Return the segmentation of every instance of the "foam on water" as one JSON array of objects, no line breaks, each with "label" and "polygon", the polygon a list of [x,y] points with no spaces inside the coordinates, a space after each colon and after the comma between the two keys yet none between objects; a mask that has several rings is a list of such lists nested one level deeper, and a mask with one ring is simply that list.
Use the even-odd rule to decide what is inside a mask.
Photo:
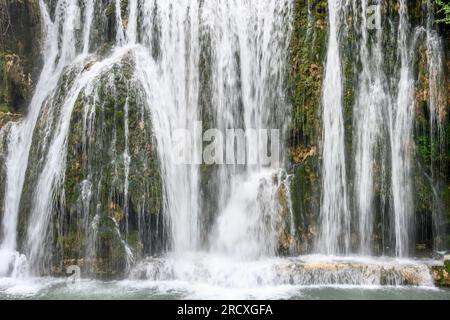
[{"label": "foam on water", "polygon": [[257,260],[245,260],[231,259],[227,256],[198,253],[188,253],[182,256],[169,256],[162,258],[149,259],[140,263],[131,272],[131,278],[164,281],[173,280],[207,284],[228,288],[249,288],[263,286],[294,285],[308,286],[313,285],[373,285],[377,286],[386,285],[416,285],[433,286],[429,268],[426,264],[415,260],[363,257],[335,257],[315,255],[290,258],[265,258]]},{"label": "foam on water", "polygon": [[216,255],[205,253],[192,252],[181,255],[170,254],[161,258],[150,258],[140,263],[132,270],[128,279],[108,282],[85,279],[73,284],[65,279],[45,278],[36,278],[18,279],[6,278],[0,279],[0,296],[30,298],[86,299],[94,298],[103,299],[126,298],[153,299],[176,298],[201,299],[267,299],[312,298],[316,295],[326,297],[329,293],[354,295],[365,294],[383,297],[407,295],[444,297],[448,292],[437,289],[433,286],[428,265],[437,261],[390,258],[379,258],[355,256],[351,257],[333,257],[317,255],[301,256],[293,258],[265,258],[253,261],[233,259],[223,255]]}]

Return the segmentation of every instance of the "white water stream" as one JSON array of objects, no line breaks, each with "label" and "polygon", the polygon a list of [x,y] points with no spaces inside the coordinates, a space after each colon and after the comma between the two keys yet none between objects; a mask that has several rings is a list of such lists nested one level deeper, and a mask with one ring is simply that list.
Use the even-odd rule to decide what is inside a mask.
[{"label": "white water stream", "polygon": [[[6,171],[6,183],[0,252],[0,276],[40,274],[48,268],[52,218],[56,197],[64,181],[70,127],[76,101],[81,95],[94,97],[102,77],[127,59],[133,61],[133,80],[142,85],[143,97],[152,117],[152,128],[155,133],[164,194],[163,213],[169,229],[167,242],[171,252],[165,258],[145,260],[131,272],[134,277],[151,278],[156,281],[185,281],[222,287],[296,285],[382,285],[386,276],[390,285],[404,284],[406,276],[413,274],[415,284],[430,286],[429,270],[422,263],[366,259],[343,261],[336,257],[351,253],[352,206],[348,195],[354,191],[357,232],[361,240],[357,250],[364,255],[371,255],[374,218],[374,162],[380,155],[377,151],[383,130],[389,132],[393,224],[395,239],[395,254],[400,257],[408,256],[412,223],[411,150],[414,114],[414,87],[411,50],[413,42],[409,25],[406,1],[400,1],[398,36],[399,76],[396,94],[391,94],[385,84],[387,76],[383,73],[382,30],[375,31],[375,37],[368,35],[365,0],[358,6],[353,1],[353,9],[362,8],[361,19],[355,22],[361,37],[357,54],[362,64],[354,107],[354,128],[355,178],[352,192],[346,165],[341,37],[347,3],[341,0],[328,0],[329,29],[322,101],[322,191],[317,251],[327,256],[325,263],[316,256],[293,259],[275,258],[279,244],[281,217],[290,219],[290,242],[296,234],[289,188],[289,177],[283,169],[284,159],[272,166],[261,163],[220,165],[214,173],[218,187],[212,198],[220,209],[215,214],[207,245],[202,244],[202,176],[199,149],[202,143],[197,140],[187,146],[187,152],[193,155],[193,164],[179,166],[173,134],[179,128],[194,133],[205,109],[201,104],[202,80],[207,72],[201,55],[207,47],[212,123],[203,124],[224,132],[228,129],[279,129],[281,144],[276,152],[283,152],[290,112],[285,87],[293,5],[292,0],[230,1],[164,0],[146,1],[130,0],[125,14],[120,0],[115,0],[115,41],[106,57],[93,53],[92,37],[98,3],[93,0],[85,0],[81,8],[79,0],[58,0],[52,15],[45,0],[40,0],[44,39],[42,53],[45,63],[26,118],[10,127]],[[17,233],[21,202],[32,143],[41,143],[47,147],[40,164],[22,250],[18,252]],[[89,223],[90,181],[83,182],[83,206],[86,229],[91,229],[88,251],[92,254],[96,236],[99,213],[94,211]],[[428,29],[429,67],[434,82],[429,82],[433,99],[437,99],[436,83],[442,69],[440,58],[431,54],[440,46],[432,31]],[[125,171],[125,200],[129,195],[130,146],[128,97],[124,107],[125,151],[123,155]],[[37,122],[44,111],[50,113],[44,142],[33,140]],[[116,230],[127,252],[128,263],[134,260],[133,254],[116,224]],[[85,108],[84,135],[95,122],[86,123],[90,109]],[[258,152],[267,154],[267,140],[258,144]],[[66,86],[62,101],[57,100],[59,86]],[[248,152],[245,145],[237,145],[237,154]],[[127,220],[129,209],[126,199],[124,209]],[[390,121],[382,130],[385,115]]]},{"label": "white water stream", "polygon": [[329,30],[328,47],[322,98],[323,142],[322,196],[320,212],[320,228],[317,252],[325,254],[347,254],[350,249],[350,228],[351,214],[348,204],[346,163],[345,156],[343,107],[343,85],[341,55],[339,45],[339,35],[342,16],[343,4],[342,0],[328,0],[329,14]]}]

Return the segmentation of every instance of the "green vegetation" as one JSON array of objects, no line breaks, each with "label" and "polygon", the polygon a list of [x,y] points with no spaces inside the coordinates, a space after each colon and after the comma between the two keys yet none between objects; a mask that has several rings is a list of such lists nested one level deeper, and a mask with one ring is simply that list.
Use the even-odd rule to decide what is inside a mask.
[{"label": "green vegetation", "polygon": [[416,138],[416,151],[422,163],[427,164],[440,160],[441,155],[439,151],[439,146],[437,141],[433,141],[429,135],[421,135]]},{"label": "green vegetation", "polygon": [[450,24],[450,3],[446,3],[442,0],[435,0],[435,2],[438,8],[437,9],[437,13],[443,18],[440,18],[436,21],[439,22],[447,24]]},{"label": "green vegetation", "polygon": [[326,1],[318,1],[314,4],[311,4],[311,11],[308,10],[308,4],[303,1],[295,1],[292,36],[290,48],[290,72],[288,82],[288,87],[293,107],[293,112],[292,121],[290,125],[290,147],[295,148],[300,145],[308,147],[316,146],[320,130],[320,113],[321,89],[323,68],[322,64],[324,57],[326,47],[327,19],[327,5]]},{"label": "green vegetation", "polygon": [[323,72],[323,63],[326,53],[327,31],[327,2],[323,0],[308,3],[298,0],[295,2],[292,35],[290,46],[290,72],[288,78],[288,91],[293,109],[292,118],[289,128],[288,154],[294,166],[290,173],[294,175],[291,184],[291,192],[296,230],[299,237],[296,242],[297,249],[301,252],[307,252],[307,248],[313,244],[315,227],[318,214],[317,210],[320,200],[320,195],[319,191],[320,185],[318,148],[321,129],[320,112]]}]

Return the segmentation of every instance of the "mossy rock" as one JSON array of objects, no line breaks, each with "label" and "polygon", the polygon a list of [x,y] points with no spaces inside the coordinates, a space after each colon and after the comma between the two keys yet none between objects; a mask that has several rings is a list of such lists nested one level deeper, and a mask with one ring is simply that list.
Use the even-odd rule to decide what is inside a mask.
[{"label": "mossy rock", "polygon": [[290,46],[290,72],[288,78],[288,91],[293,109],[291,122],[289,126],[289,158],[293,167],[290,172],[293,176],[291,182],[291,193],[298,248],[301,253],[308,253],[312,247],[317,230],[318,209],[320,204],[320,186],[318,145],[320,144],[321,134],[321,112],[322,85],[327,42],[327,26],[328,22],[327,13],[328,4],[326,0],[308,2],[297,0],[294,5],[292,36]]},{"label": "mossy rock", "polygon": [[[82,94],[75,104],[71,122],[64,189],[65,213],[66,225],[72,232],[78,228],[86,232],[86,228],[80,225],[81,221],[75,217],[85,214],[90,222],[99,212],[102,222],[111,219],[117,223],[119,232],[122,236],[122,248],[126,243],[137,257],[156,253],[150,251],[155,245],[149,243],[148,232],[156,232],[150,224],[161,214],[163,202],[162,186],[156,149],[156,141],[152,134],[151,115],[140,85],[132,80],[133,66],[125,61],[99,80],[99,84],[94,95],[87,96]],[[110,244],[101,242],[110,241],[112,237],[102,236],[98,230],[98,240],[103,248],[116,248]],[[108,256],[103,256],[102,263],[109,266]],[[71,250],[63,252],[64,259],[74,258],[66,255]],[[84,239],[90,238],[86,233]],[[124,266],[122,262],[116,266]]]},{"label": "mossy rock", "polygon": [[95,241],[95,250],[96,254],[88,267],[88,273],[93,274],[97,277],[104,278],[114,278],[123,276],[128,266],[128,259],[126,249],[118,231],[118,226],[112,217],[102,216],[98,223],[97,230],[97,238]]},{"label": "mossy rock", "polygon": [[299,247],[300,253],[308,253],[308,250],[311,249],[317,233],[318,211],[320,203],[320,188],[321,182],[320,177],[318,174],[319,158],[316,156],[309,156],[302,163],[296,164],[292,172],[293,176],[291,182],[291,187],[292,207],[294,214],[294,219],[297,231]]},{"label": "mossy rock", "polygon": [[294,4],[293,26],[290,47],[290,72],[288,78],[288,90],[293,108],[293,114],[291,123],[289,127],[290,133],[289,141],[292,148],[301,145],[308,147],[317,145],[320,137],[320,106],[322,87],[321,85],[323,76],[323,63],[326,52],[326,46],[327,42],[326,33],[326,23],[327,1],[316,1],[310,4],[297,0]]},{"label": "mossy rock", "polygon": [[431,274],[434,282],[436,286],[441,287],[450,287],[450,269],[446,266],[433,266],[431,269]]}]

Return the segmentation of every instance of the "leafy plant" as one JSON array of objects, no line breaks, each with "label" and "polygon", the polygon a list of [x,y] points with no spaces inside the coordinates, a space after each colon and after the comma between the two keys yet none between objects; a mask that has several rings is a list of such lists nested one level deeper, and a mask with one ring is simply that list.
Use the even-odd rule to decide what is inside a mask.
[{"label": "leafy plant", "polygon": [[438,8],[437,13],[442,14],[445,16],[441,19],[437,20],[437,22],[441,22],[443,23],[450,24],[450,3],[446,3],[442,0],[435,0],[436,5],[437,3]]}]

